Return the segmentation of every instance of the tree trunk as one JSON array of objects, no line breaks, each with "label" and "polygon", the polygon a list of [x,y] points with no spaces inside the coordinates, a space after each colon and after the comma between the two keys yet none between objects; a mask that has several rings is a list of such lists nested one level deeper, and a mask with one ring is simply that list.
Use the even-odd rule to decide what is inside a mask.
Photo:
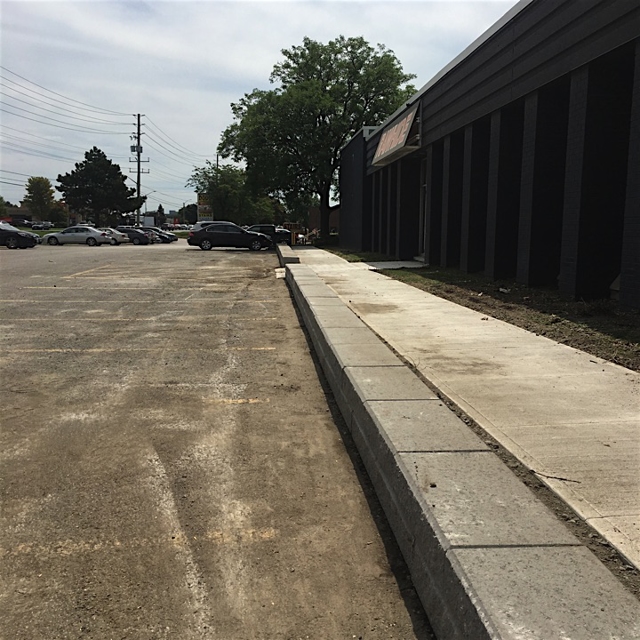
[{"label": "tree trunk", "polygon": [[324,192],[320,194],[320,238],[323,240],[328,240],[330,233],[330,214],[331,210],[329,202],[329,189],[327,188]]}]

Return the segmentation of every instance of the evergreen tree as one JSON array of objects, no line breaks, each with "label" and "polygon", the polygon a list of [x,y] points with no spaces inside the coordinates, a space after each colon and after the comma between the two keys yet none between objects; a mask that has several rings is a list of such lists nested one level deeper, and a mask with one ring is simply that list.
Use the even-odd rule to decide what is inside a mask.
[{"label": "evergreen tree", "polygon": [[57,177],[59,185],[55,188],[62,193],[67,204],[72,210],[91,217],[97,226],[105,224],[118,224],[123,214],[135,211],[145,202],[147,197],[135,198],[135,189],[127,187],[125,183],[127,178],[122,174],[119,165],[115,164],[96,146],[85,153],[85,161],[75,164],[75,171]]}]

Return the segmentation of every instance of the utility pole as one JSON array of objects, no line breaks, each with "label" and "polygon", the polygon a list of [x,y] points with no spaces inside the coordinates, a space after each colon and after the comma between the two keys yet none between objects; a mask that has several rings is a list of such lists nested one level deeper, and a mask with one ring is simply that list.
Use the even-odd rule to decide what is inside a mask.
[{"label": "utility pole", "polygon": [[[131,152],[136,154],[135,160],[130,158],[129,162],[136,162],[136,168],[137,178],[136,182],[137,190],[137,198],[141,198],[141,173],[149,173],[149,169],[145,170],[141,168],[141,162],[149,162],[149,158],[146,161],[141,159],[142,150],[143,150],[141,143],[141,115],[145,114],[136,114],[136,132],[131,137],[131,139],[136,141],[136,144],[130,147]],[[139,227],[140,224],[140,207],[138,207],[136,211],[136,222]]]}]

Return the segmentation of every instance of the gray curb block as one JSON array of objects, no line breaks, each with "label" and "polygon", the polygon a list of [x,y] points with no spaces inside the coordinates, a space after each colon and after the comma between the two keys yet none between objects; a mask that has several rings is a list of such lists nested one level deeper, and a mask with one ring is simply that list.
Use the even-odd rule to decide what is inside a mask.
[{"label": "gray curb block", "polygon": [[286,244],[276,244],[275,246],[281,268],[288,264],[299,264],[300,262],[299,256],[297,256],[290,246]]},{"label": "gray curb block", "polygon": [[438,638],[457,640],[505,639],[514,640],[623,640],[640,638],[640,603],[619,583],[588,549],[584,547],[457,416],[374,334],[306,264],[280,263],[286,265],[286,278],[339,407],[348,426],[412,576],[412,580]]}]

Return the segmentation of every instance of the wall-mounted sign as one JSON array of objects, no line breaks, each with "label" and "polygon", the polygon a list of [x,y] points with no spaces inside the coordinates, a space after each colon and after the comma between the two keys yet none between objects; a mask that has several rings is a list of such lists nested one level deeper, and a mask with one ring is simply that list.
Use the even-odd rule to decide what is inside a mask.
[{"label": "wall-mounted sign", "polygon": [[[391,156],[402,155],[396,153],[405,147],[409,133],[414,122],[416,113],[419,105],[416,104],[405,114],[398,120],[387,127],[383,132],[377,147],[373,160],[373,165],[385,165],[393,159]],[[407,153],[414,149],[412,147],[406,150]]]}]

